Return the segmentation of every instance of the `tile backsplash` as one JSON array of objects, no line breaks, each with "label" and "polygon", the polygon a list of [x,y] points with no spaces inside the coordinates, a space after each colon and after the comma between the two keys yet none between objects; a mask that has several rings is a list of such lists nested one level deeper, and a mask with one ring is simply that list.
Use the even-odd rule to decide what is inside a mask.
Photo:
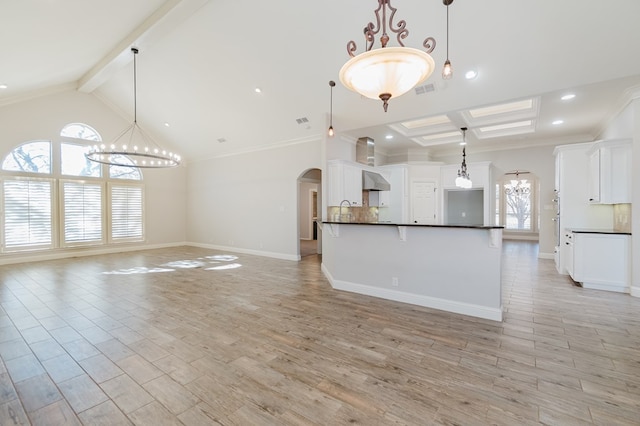
[{"label": "tile backsplash", "polygon": [[631,204],[614,204],[614,230],[620,232],[631,232]]}]

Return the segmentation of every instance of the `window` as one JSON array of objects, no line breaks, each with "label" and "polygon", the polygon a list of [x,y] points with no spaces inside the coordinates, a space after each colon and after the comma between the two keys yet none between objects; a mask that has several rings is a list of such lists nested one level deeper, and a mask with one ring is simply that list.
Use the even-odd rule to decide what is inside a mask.
[{"label": "window", "polygon": [[10,154],[6,156],[2,164],[2,169],[7,171],[28,172],[32,173],[51,174],[51,143],[48,141],[35,141],[22,144],[13,150]]},{"label": "window", "polygon": [[[137,182],[142,181],[142,174],[139,168],[120,166],[109,166],[87,160],[85,154],[88,146],[102,140],[100,135],[94,128],[82,123],[72,123],[64,126],[59,135],[63,139],[58,143],[45,140],[29,141],[15,148],[3,159],[0,179],[2,223],[2,248],[4,252],[136,241],[144,240],[144,217],[143,212],[144,186]],[[35,175],[49,174],[46,179]]]},{"label": "window", "polygon": [[74,245],[92,243],[101,243],[103,239],[102,190],[102,184],[98,183],[87,183],[72,181],[62,181],[61,186],[64,224],[63,231],[63,245]]},{"label": "window", "polygon": [[30,179],[8,178],[3,181],[3,197],[4,212],[3,223],[4,247],[12,249],[34,249],[51,248],[53,244],[52,231],[52,199],[53,179]]},{"label": "window", "polygon": [[138,240],[143,239],[143,194],[142,187],[138,185],[122,185],[110,184],[111,210],[111,241]]},{"label": "window", "polygon": [[507,231],[538,233],[537,180],[536,178],[528,172],[521,172],[517,171],[507,173],[496,183],[496,224],[504,226]]},{"label": "window", "polygon": [[102,141],[102,139],[97,131],[91,127],[83,123],[72,123],[65,126],[60,132],[60,136],[67,138],[81,139],[88,141],[98,142]]},{"label": "window", "polygon": [[61,172],[63,175],[83,177],[101,177],[101,164],[88,160],[84,155],[87,149],[85,145],[72,144],[68,143],[61,143]]},{"label": "window", "polygon": [[[109,174],[112,179],[120,179],[141,180],[141,176],[139,168],[134,167],[119,166],[111,165],[109,168]],[[129,163],[133,166],[134,164],[129,158],[119,155],[116,160],[121,163]]]}]

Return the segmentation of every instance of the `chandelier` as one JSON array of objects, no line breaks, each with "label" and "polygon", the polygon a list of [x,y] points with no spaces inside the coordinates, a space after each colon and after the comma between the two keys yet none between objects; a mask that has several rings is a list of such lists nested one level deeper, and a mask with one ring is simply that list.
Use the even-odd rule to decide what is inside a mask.
[{"label": "chandelier", "polygon": [[528,171],[517,171],[506,173],[506,175],[515,175],[517,177],[504,185],[505,190],[505,194],[509,195],[522,196],[528,196],[531,192],[531,184],[525,179],[519,179],[519,174],[528,174]]},{"label": "chandelier", "polygon": [[130,49],[134,55],[133,77],[134,87],[134,119],[132,124],[128,127],[109,145],[102,144],[91,146],[85,154],[86,158],[92,161],[109,165],[129,167],[148,168],[165,168],[178,166],[181,160],[180,156],[159,147],[140,127],[137,122],[137,78],[136,57],[138,53],[138,49],[134,47]]},{"label": "chandelier", "polygon": [[464,189],[468,189],[472,188],[472,181],[470,180],[470,176],[467,171],[466,158],[466,134],[467,128],[462,126],[461,130],[463,135],[463,142],[461,143],[463,146],[463,155],[462,160],[461,167],[458,171],[458,175],[455,181],[456,186]]},{"label": "chandelier", "polygon": [[[426,79],[432,74],[435,68],[435,62],[430,55],[436,44],[434,37],[427,37],[422,44],[426,52],[413,48],[405,47],[402,40],[406,38],[409,32],[406,28],[406,21],[401,20],[394,26],[393,20],[397,9],[391,6],[390,0],[378,0],[378,7],[375,11],[376,23],[370,22],[364,29],[366,44],[366,51],[355,56],[356,44],[352,39],[347,45],[347,51],[351,59],[344,64],[339,73],[340,80],[345,87],[371,99],[382,99],[385,113],[388,107],[388,101],[393,97],[401,96]],[[390,31],[396,34],[397,41],[400,47],[386,47],[390,38],[387,32],[387,24]],[[382,30],[380,40],[382,48],[372,49],[376,35]]]}]

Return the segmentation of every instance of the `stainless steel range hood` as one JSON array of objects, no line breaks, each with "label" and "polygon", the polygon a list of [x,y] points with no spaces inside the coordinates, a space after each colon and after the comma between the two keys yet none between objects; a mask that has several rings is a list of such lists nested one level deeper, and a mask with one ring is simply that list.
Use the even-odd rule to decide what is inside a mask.
[{"label": "stainless steel range hood", "polygon": [[[375,149],[375,144],[373,139],[369,137],[362,137],[357,140],[356,149],[356,161],[358,162],[372,167],[375,166],[375,157],[374,153]],[[385,178],[378,173],[367,171],[363,171],[363,190],[378,191],[386,191],[390,190],[390,184]]]},{"label": "stainless steel range hood", "polygon": [[390,185],[388,181],[384,177],[377,173],[363,170],[363,190],[380,191],[386,191],[390,190]]}]

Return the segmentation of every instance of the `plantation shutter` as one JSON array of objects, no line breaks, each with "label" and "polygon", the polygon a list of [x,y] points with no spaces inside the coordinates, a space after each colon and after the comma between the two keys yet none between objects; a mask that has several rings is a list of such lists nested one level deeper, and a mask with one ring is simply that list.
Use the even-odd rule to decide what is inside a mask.
[{"label": "plantation shutter", "polygon": [[90,243],[101,243],[103,239],[102,193],[102,184],[80,182],[62,181],[63,193],[64,220],[63,243],[66,245],[70,245]]},{"label": "plantation shutter", "polygon": [[143,194],[142,187],[129,185],[125,186],[121,185],[111,185],[111,240],[139,240],[143,239]]},{"label": "plantation shutter", "polygon": [[8,250],[20,248],[51,248],[53,244],[52,231],[52,198],[53,180],[46,179],[20,178],[22,179],[7,179],[3,180],[4,214],[4,249]]}]

